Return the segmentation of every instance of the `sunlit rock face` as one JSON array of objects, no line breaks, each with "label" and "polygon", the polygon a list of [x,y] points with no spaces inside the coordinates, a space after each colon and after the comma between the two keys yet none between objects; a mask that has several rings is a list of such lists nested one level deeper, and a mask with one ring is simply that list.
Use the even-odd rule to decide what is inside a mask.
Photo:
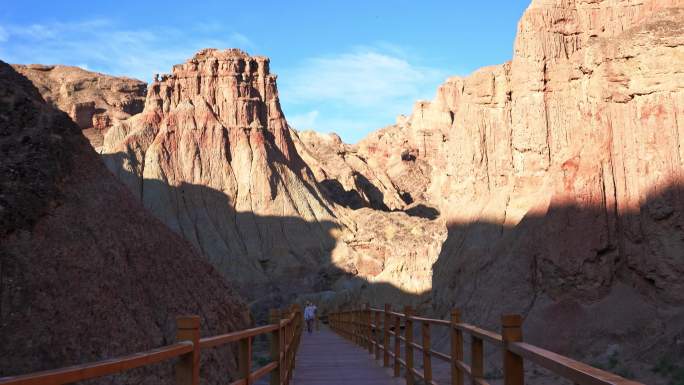
[{"label": "sunlit rock face", "polygon": [[[684,1],[534,1],[520,21],[512,62],[477,70],[470,76],[449,78],[438,90],[434,100],[417,102],[411,116],[399,118],[396,124],[373,133],[356,145],[344,147],[330,160],[329,141],[309,134],[300,136],[322,171],[315,174],[321,179],[343,168],[340,163],[367,176],[378,190],[387,191],[385,206],[396,207],[395,195],[412,197],[412,202],[436,208],[447,223],[449,235],[433,268],[433,302],[442,316],[453,306],[462,307],[466,317],[495,328],[501,311],[526,314],[531,339],[583,358],[602,355],[601,349],[620,340],[622,355],[633,358],[645,352],[657,356],[665,350],[681,354],[684,262],[683,197],[684,35]],[[346,191],[354,189],[353,183],[345,175],[340,179]]]},{"label": "sunlit rock face", "polygon": [[106,135],[103,154],[110,168],[155,215],[194,244],[204,255],[228,277],[238,277],[254,296],[270,291],[266,284],[274,277],[292,282],[294,291],[308,282],[296,282],[302,273],[329,262],[323,259],[335,245],[330,235],[338,225],[311,178],[310,172],[295,151],[279,102],[274,75],[269,73],[269,60],[263,57],[251,57],[238,50],[219,51],[207,48],[185,63],[174,66],[172,73],[159,77],[150,85],[144,111],[110,130]]},{"label": "sunlit rock face", "polygon": [[[150,214],[107,169],[82,134],[82,130],[65,114],[44,101],[36,88],[7,64],[0,61],[0,310],[0,377],[16,375],[80,364],[126,355],[167,345],[175,339],[176,316],[190,314],[201,315],[201,335],[216,335],[246,328],[251,324],[247,308],[230,284],[183,239]],[[173,362],[169,362],[92,381],[93,384],[174,384]],[[203,361],[212,363],[203,367],[203,380],[208,384],[226,383],[226,376],[237,372],[235,355],[228,349],[203,352]]]},{"label": "sunlit rock face", "polygon": [[[436,209],[447,223],[449,234],[433,269],[433,302],[442,316],[453,306],[462,307],[466,316],[495,328],[498,315],[504,311],[525,313],[532,338],[559,350],[585,357],[602,355],[601,347],[616,343],[615,334],[624,341],[623,354],[634,358],[637,352],[681,351],[684,262],[683,152],[684,78],[684,1],[557,1],[534,1],[520,20],[512,62],[480,69],[466,77],[452,77],[439,87],[434,100],[417,102],[412,114],[372,134],[352,147],[318,134],[300,133],[319,181],[336,175],[345,191],[363,192],[348,175],[356,170],[384,195],[386,207],[406,207],[420,203]],[[395,196],[412,197],[398,205]],[[628,336],[640,328],[637,338]]]},{"label": "sunlit rock face", "polygon": [[141,81],[124,77],[116,77],[89,71],[74,66],[31,64],[33,65],[12,65],[17,71],[28,78],[36,87],[46,101],[69,115],[83,131],[84,134],[95,148],[100,147],[105,133],[114,123],[127,118],[142,111],[144,104],[147,84]]},{"label": "sunlit rock face", "polygon": [[332,135],[293,131],[280,110],[274,76],[268,71],[268,60],[233,50],[205,50],[150,85],[143,112],[119,123],[107,132],[102,154],[110,168],[155,215],[186,238],[226,276],[239,281],[242,292],[265,305],[280,305],[303,293],[328,305],[358,304],[361,298],[382,302],[423,304],[422,310],[445,316],[452,307],[460,307],[465,319],[498,330],[498,316],[505,311],[524,314],[526,339],[580,359],[601,361],[614,353],[642,374],[640,364],[667,353],[682,357],[684,290],[681,279],[684,269],[682,117],[684,113],[684,21],[682,1],[534,0],[520,22],[512,60],[444,81],[432,101],[418,101],[412,113],[351,146]]},{"label": "sunlit rock face", "polygon": [[[330,190],[336,186],[318,182],[309,165],[312,158],[304,151],[299,138],[289,127],[281,110],[274,75],[270,74],[268,58],[247,56],[243,51],[206,49],[185,63],[174,66],[172,73],[160,76],[150,85],[144,111],[107,131],[102,154],[109,167],[156,216],[195,245],[225,276],[238,282],[243,294],[254,301],[254,309],[261,313],[269,306],[279,306],[305,293],[330,299],[330,292],[358,293],[376,281],[383,283],[384,297],[397,299],[404,292],[427,294],[431,286],[430,267],[435,261],[439,244],[447,236],[444,227],[419,215],[356,209],[384,201],[373,190],[361,199],[366,202],[353,209],[331,198]],[[356,294],[341,296],[345,302]],[[336,174],[331,182],[339,181]]]}]

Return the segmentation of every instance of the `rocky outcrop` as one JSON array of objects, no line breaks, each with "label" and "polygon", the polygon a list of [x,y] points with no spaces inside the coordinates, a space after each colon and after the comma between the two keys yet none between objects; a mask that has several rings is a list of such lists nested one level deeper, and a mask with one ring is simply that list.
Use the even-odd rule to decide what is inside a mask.
[{"label": "rocky outcrop", "polygon": [[[436,249],[447,233],[444,228],[421,217],[421,208],[416,208],[414,219],[403,213],[378,212],[349,209],[378,205],[387,210],[386,199],[354,170],[339,170],[351,178],[344,181],[339,174],[331,174],[327,181],[315,179],[320,172],[303,146],[298,134],[290,129],[280,108],[275,75],[270,74],[268,58],[247,56],[243,51],[205,49],[185,63],[174,66],[172,73],[159,76],[150,86],[144,112],[117,124],[106,133],[102,155],[109,167],[156,216],[188,240],[228,278],[237,280],[242,293],[253,301],[252,308],[260,317],[270,305],[278,306],[304,294],[324,295],[332,290],[345,293],[345,299],[377,280],[388,283],[388,293],[425,292],[425,275],[433,261],[425,260],[437,255]],[[334,194],[340,182],[369,187],[361,197],[352,197],[347,205]],[[396,249],[397,242],[403,242],[408,247]],[[363,167],[363,160],[357,159],[358,167]]]},{"label": "rocky outcrop", "polygon": [[[187,239],[227,277],[239,279],[242,292],[265,306],[303,293],[332,304],[358,303],[360,297],[423,304],[423,309],[444,317],[453,306],[461,308],[466,319],[496,330],[501,312],[516,312],[525,315],[525,339],[593,363],[617,359],[639,376],[648,376],[645,365],[665,355],[683,357],[684,323],[682,285],[684,242],[682,194],[682,117],[684,113],[684,5],[681,0],[534,0],[521,20],[512,61],[474,71],[470,76],[449,78],[438,90],[434,100],[417,102],[412,113],[352,146],[342,143],[338,136],[290,130],[281,111],[274,76],[269,72],[267,59],[232,50],[204,50],[151,83],[143,112],[116,124],[107,132],[102,153],[109,167],[158,218]],[[73,116],[88,115],[88,103],[75,108]]]},{"label": "rocky outcrop", "polygon": [[[213,335],[249,327],[249,314],[231,286],[181,238],[144,210],[124,186],[111,175],[76,126],[67,115],[46,103],[29,81],[4,63],[0,63],[0,376],[20,374],[110,358],[166,345],[174,341],[176,316],[190,314],[202,316],[202,335]],[[141,384],[174,383],[173,366],[169,363],[94,381],[99,384]],[[203,380],[211,384],[223,383],[236,366],[235,356],[229,349],[203,352]]]},{"label": "rocky outcrop", "polygon": [[106,133],[103,154],[109,167],[153,213],[175,231],[183,235],[227,277],[240,277],[241,286],[251,298],[279,296],[277,287],[298,293],[311,285],[303,276],[329,266],[330,254],[335,244],[332,234],[340,225],[319,191],[308,169],[295,150],[286,121],[280,108],[274,74],[269,73],[269,60],[264,57],[251,57],[238,50],[223,51],[208,49],[200,52],[184,64],[174,66],[172,73],[159,76],[150,86],[143,113],[117,124]]},{"label": "rocky outcrop", "polygon": [[312,170],[315,178],[322,187],[328,198],[340,205],[353,209],[368,207],[385,211],[402,209],[412,202],[410,196],[403,195],[381,167],[367,163],[367,159],[360,155],[354,146],[343,143],[340,137],[335,134],[324,134],[313,131],[297,132],[293,130],[292,134],[297,151]]},{"label": "rocky outcrop", "polygon": [[605,360],[607,346],[641,376],[648,372],[638,364],[665,355],[682,357],[684,288],[680,279],[684,271],[684,230],[682,138],[684,107],[684,4],[680,1],[546,1],[533,1],[520,23],[512,62],[481,69],[467,77],[448,78],[432,102],[417,102],[412,115],[366,138],[354,147],[354,155],[365,160],[373,175],[386,174],[397,192],[410,192],[415,198],[439,209],[450,231],[433,268],[432,301],[438,314],[445,315],[451,307],[460,307],[470,320],[496,328],[499,313],[516,312],[525,314],[528,339],[582,359]]},{"label": "rocky outcrop", "polygon": [[32,65],[12,65],[16,70],[29,79],[36,87],[47,102],[67,113],[81,129],[94,147],[101,147],[104,133],[116,122],[125,119],[142,111],[146,92],[146,83],[138,80],[122,77],[116,77],[94,72],[71,66],[30,64]]}]

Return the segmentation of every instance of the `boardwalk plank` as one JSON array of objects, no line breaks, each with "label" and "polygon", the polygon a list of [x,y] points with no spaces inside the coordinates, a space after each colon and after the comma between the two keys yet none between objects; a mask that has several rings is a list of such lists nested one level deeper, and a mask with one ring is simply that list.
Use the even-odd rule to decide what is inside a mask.
[{"label": "boardwalk plank", "polygon": [[293,380],[294,385],[334,385],[341,384],[376,385],[398,385],[404,383],[403,379],[395,379],[387,368],[383,368],[381,360],[377,361],[365,350],[334,333],[326,327],[321,327],[320,331],[310,334],[304,333],[297,357],[297,364]]}]

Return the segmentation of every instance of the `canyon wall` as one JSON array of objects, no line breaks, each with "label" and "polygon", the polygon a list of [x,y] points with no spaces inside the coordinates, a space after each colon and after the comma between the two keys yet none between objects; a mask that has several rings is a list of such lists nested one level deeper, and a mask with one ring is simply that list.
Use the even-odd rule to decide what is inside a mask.
[{"label": "canyon wall", "polygon": [[440,86],[433,101],[417,101],[413,112],[352,146],[335,136],[290,129],[280,108],[275,75],[270,74],[266,57],[251,57],[238,50],[204,50],[149,85],[143,112],[115,123],[105,136],[101,152],[108,167],[154,215],[189,241],[260,310],[298,298],[315,299],[327,307],[367,301],[420,304],[420,312],[446,317],[451,308],[460,307],[466,320],[496,330],[501,312],[523,313],[526,340],[595,364],[616,359],[652,384],[648,365],[663,357],[684,357],[684,290],[683,169],[684,63],[684,2],[675,0],[534,0],[520,21],[512,61],[478,70],[466,77],[452,77]]},{"label": "canyon wall", "polygon": [[[477,70],[468,77],[450,77],[438,90],[434,100],[417,102],[411,116],[397,118],[397,123],[369,135],[357,145],[334,144],[340,151],[329,151],[333,140],[311,132],[300,137],[320,171],[315,174],[321,182],[345,167],[363,175],[373,186],[361,188],[348,181],[342,190],[363,197],[365,190],[383,191],[384,206],[405,208],[419,204],[437,209],[449,232],[432,271],[432,312],[445,317],[451,307],[460,307],[467,319],[496,329],[502,312],[523,313],[531,341],[583,359],[605,360],[608,355],[617,354],[636,369],[641,361],[684,356],[684,289],[681,278],[684,273],[683,132],[684,98],[684,1],[561,1],[533,1],[519,23],[512,62]],[[395,196],[411,197],[398,205]]]},{"label": "canyon wall", "polygon": [[[4,62],[0,63],[0,376],[14,375],[102,360],[168,345],[175,340],[175,316],[190,314],[201,315],[201,335],[216,335],[250,327],[251,320],[246,307],[231,285],[183,239],[149,214],[111,174],[90,146],[77,125],[65,114],[44,101],[34,86]],[[172,362],[92,381],[96,384],[172,384],[175,380]],[[203,352],[203,379],[209,384],[224,383],[227,377],[236,372],[236,353],[229,349]]]},{"label": "canyon wall", "polygon": [[[436,212],[418,207],[406,212],[387,212],[404,206],[403,197],[395,196],[395,203],[387,206],[388,197],[365,178],[370,173],[350,171],[346,181],[338,172],[322,182],[317,181],[320,171],[296,132],[289,127],[280,109],[275,78],[270,72],[268,58],[249,56],[238,50],[221,51],[208,49],[200,52],[187,62],[174,67],[171,74],[157,75],[146,96],[144,111],[128,118],[112,120],[112,126],[98,132],[107,137],[100,145],[89,138],[110,169],[148,209],[171,228],[188,240],[251,301],[256,315],[262,319],[267,308],[305,297],[323,304],[323,308],[355,302],[361,290],[372,290],[373,295],[391,300],[402,297],[403,292],[425,295],[430,289],[431,266],[446,235],[446,228],[424,217],[435,218]],[[125,78],[116,78],[71,67],[34,65],[14,65],[35,84],[45,99],[54,100],[65,88],[78,90],[53,105],[70,114],[73,99],[85,103],[100,103],[104,94],[108,100],[127,100],[131,96],[122,88],[111,85],[130,82]],[[368,189],[362,197],[353,196],[340,200],[340,186],[349,182]]]}]

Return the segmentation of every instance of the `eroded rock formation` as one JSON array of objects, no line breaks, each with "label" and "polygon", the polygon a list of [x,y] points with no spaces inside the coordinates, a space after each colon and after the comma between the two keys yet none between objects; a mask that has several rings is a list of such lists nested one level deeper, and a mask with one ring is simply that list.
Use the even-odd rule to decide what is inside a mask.
[{"label": "eroded rock formation", "polygon": [[89,71],[74,66],[30,64],[32,65],[12,65],[16,70],[31,80],[45,100],[61,110],[66,112],[79,127],[84,130],[84,134],[95,148],[101,146],[104,133],[117,121],[125,119],[142,111],[146,92],[146,83],[138,80],[122,77],[116,77]]},{"label": "eroded rock formation", "polygon": [[474,71],[470,76],[449,78],[438,90],[434,100],[417,102],[413,112],[351,146],[334,136],[290,130],[280,108],[274,75],[269,73],[267,59],[232,50],[205,50],[150,85],[143,113],[117,123],[107,132],[102,153],[109,167],[156,216],[187,239],[226,276],[240,280],[242,290],[254,300],[279,303],[302,293],[331,304],[356,303],[361,299],[422,304],[421,310],[445,317],[451,307],[460,307],[466,319],[496,330],[502,312],[523,313],[526,339],[565,354],[599,363],[617,355],[624,368],[648,376],[643,365],[665,355],[684,357],[684,287],[683,172],[684,60],[684,5],[681,0],[534,0],[521,20],[512,61]]},{"label": "eroded rock formation", "polygon": [[[513,61],[479,70],[468,77],[450,77],[439,89],[433,102],[418,101],[410,117],[401,117],[396,125],[380,130],[344,152],[363,159],[373,176],[386,175],[391,182],[374,183],[379,190],[391,185],[398,194],[409,192],[414,199],[438,208],[450,231],[433,271],[433,304],[438,314],[446,315],[450,307],[459,306],[471,320],[496,328],[501,312],[520,312],[526,316],[526,334],[534,341],[579,358],[606,359],[606,349],[626,360],[625,367],[639,368],[634,362],[664,355],[684,357],[684,289],[681,278],[684,274],[683,132],[684,100],[684,5],[683,1],[546,1],[533,1],[520,22]],[[347,159],[341,155],[330,161],[319,154],[316,158],[325,173]],[[309,140],[308,148],[313,154],[320,139]]]},{"label": "eroded rock formation", "polygon": [[[118,123],[107,132],[102,154],[109,167],[156,216],[191,242],[228,278],[238,277],[243,294],[255,301],[253,309],[261,313],[271,304],[279,305],[305,293],[324,297],[332,291],[354,291],[377,279],[410,292],[426,292],[427,272],[440,242],[446,235],[445,229],[422,218],[410,218],[404,213],[354,211],[331,199],[330,185],[317,183],[297,135],[290,129],[280,108],[274,74],[270,74],[268,58],[250,57],[242,51],[205,49],[185,63],[174,66],[172,73],[163,75],[150,85],[144,112]],[[384,202],[384,198],[369,192],[360,207]],[[393,235],[412,246],[395,251]],[[355,186],[371,183],[356,179]],[[418,267],[408,269],[405,264]]]},{"label": "eroded rock formation", "polygon": [[274,75],[269,73],[269,60],[263,57],[251,57],[238,50],[221,51],[208,49],[200,52],[186,63],[174,66],[172,74],[163,75],[150,85],[144,111],[130,119],[117,124],[106,134],[103,155],[108,166],[155,215],[191,242],[227,277],[242,277],[241,282],[252,298],[271,295],[276,291],[271,284],[274,280],[293,291],[299,291],[312,284],[303,280],[302,271],[315,271],[330,261],[323,260],[336,245],[331,235],[338,225],[309,172],[294,148],[285,119],[280,108]]},{"label": "eroded rock formation", "polygon": [[[21,374],[110,358],[167,345],[175,340],[175,316],[189,314],[202,316],[202,335],[212,335],[245,328],[250,325],[249,313],[231,286],[184,240],[147,212],[111,174],[89,145],[78,126],[65,114],[45,102],[29,81],[6,64],[0,63],[0,376]],[[99,384],[172,384],[175,380],[172,364],[164,364],[95,381]],[[224,383],[227,375],[236,370],[234,353],[226,349],[205,352],[202,378],[211,384]]]}]

